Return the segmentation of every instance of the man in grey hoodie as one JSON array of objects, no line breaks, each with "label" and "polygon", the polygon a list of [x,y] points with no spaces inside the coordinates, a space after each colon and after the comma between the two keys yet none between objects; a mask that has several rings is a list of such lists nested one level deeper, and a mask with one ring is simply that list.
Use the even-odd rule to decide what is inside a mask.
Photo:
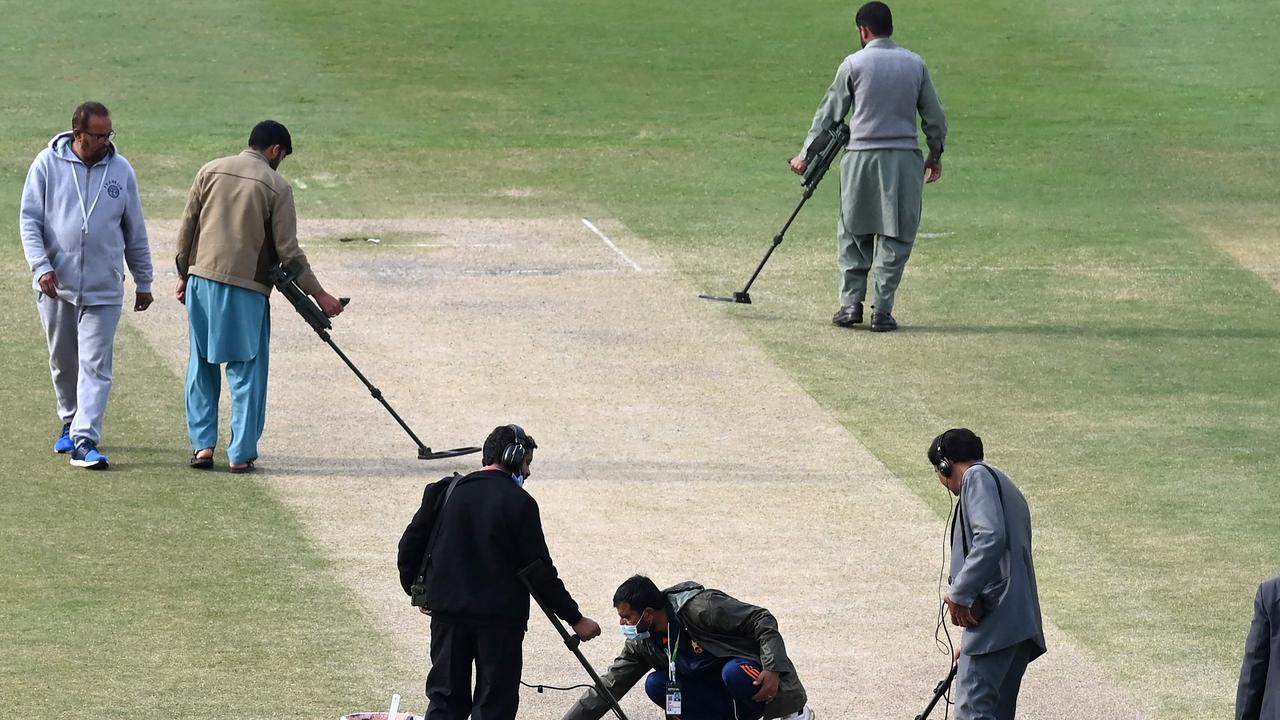
[{"label": "man in grey hoodie", "polygon": [[64,427],[53,448],[57,453],[70,453],[72,466],[106,470],[109,459],[97,449],[112,381],[113,344],[124,297],[123,267],[126,262],[136,285],[134,311],[145,311],[152,302],[153,265],[134,169],[112,144],[115,135],[109,110],[98,102],[85,102],[72,115],[72,130],[55,136],[35,158],[25,179],[20,212],[20,230],[24,252],[32,274],[38,312],[46,333],[58,412]]}]

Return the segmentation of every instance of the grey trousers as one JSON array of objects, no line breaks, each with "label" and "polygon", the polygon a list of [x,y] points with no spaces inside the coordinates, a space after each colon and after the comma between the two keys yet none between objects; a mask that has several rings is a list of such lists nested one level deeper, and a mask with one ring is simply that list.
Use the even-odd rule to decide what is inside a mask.
[{"label": "grey trousers", "polygon": [[1036,648],[1033,642],[1029,640],[996,652],[977,655],[960,654],[956,680],[958,695],[955,708],[955,720],[1011,720],[1015,718],[1018,693],[1023,676]]},{"label": "grey trousers", "polygon": [[920,225],[924,182],[924,159],[919,150],[863,150],[846,152],[841,161],[841,207],[839,215],[837,261],[840,278],[840,304],[844,306],[865,301],[868,289],[868,273],[873,271],[875,276],[873,303],[877,313],[890,313]]},{"label": "grey trousers", "polygon": [[101,441],[102,427],[113,377],[112,361],[115,335],[122,311],[120,305],[97,305],[83,306],[37,293],[37,309],[47,337],[52,378],[57,402],[57,412],[62,422],[71,425],[70,434],[75,442],[87,441],[96,445]]},{"label": "grey trousers", "polygon": [[876,313],[888,313],[892,311],[896,294],[913,247],[913,242],[906,242],[894,237],[872,235],[854,235],[845,233],[842,228],[837,262],[840,273],[840,301],[841,306],[864,302],[868,288],[868,273],[873,271],[875,277],[872,303]]}]

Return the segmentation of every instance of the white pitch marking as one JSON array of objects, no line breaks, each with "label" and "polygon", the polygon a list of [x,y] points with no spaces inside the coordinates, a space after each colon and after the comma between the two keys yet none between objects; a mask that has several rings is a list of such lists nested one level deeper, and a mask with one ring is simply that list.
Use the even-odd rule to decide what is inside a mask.
[{"label": "white pitch marking", "polygon": [[589,268],[576,270],[562,271],[547,269],[480,270],[472,269],[461,270],[455,273],[443,273],[447,275],[473,277],[504,276],[548,276],[571,275],[606,274],[615,274],[621,271],[617,268]]},{"label": "white pitch marking", "polygon": [[932,239],[953,236],[955,232],[933,232],[931,233],[919,233],[916,237],[928,239]]},{"label": "white pitch marking", "polygon": [[584,225],[602,239],[610,248],[633,268],[637,272],[642,272],[641,267],[633,261],[616,245],[595,225],[586,218],[580,219]]},{"label": "white pitch marking", "polygon": [[485,248],[508,247],[510,243],[471,243],[467,244],[447,243],[387,243],[391,246],[396,247],[435,248]]}]

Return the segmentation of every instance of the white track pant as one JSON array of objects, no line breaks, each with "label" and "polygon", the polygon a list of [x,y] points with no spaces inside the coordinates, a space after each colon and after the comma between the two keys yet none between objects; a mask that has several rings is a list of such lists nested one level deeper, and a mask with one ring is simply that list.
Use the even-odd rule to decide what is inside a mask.
[{"label": "white track pant", "polygon": [[102,426],[112,382],[112,362],[114,339],[121,314],[121,305],[102,305],[80,306],[38,293],[37,301],[38,311],[47,336],[52,377],[58,406],[57,411],[62,422],[71,424],[70,434],[75,442],[88,441],[96,445],[101,440]]}]

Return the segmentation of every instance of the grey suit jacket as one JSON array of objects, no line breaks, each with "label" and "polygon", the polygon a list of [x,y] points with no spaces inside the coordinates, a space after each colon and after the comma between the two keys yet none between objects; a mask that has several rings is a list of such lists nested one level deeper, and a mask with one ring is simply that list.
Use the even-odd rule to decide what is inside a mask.
[{"label": "grey suit jacket", "polygon": [[1280,663],[1271,662],[1272,657],[1280,657],[1280,576],[1261,583],[1256,595],[1254,616],[1246,642],[1236,701],[1236,720],[1280,720]]},{"label": "grey suit jacket", "polygon": [[973,608],[980,624],[963,632],[961,648],[966,655],[978,655],[1002,650],[1031,639],[1038,649],[1032,660],[1046,650],[1036,578],[1032,556],[1032,532],[1029,506],[1023,494],[1003,472],[985,463],[972,466],[965,473],[951,531],[952,557],[949,595],[955,602]]}]

